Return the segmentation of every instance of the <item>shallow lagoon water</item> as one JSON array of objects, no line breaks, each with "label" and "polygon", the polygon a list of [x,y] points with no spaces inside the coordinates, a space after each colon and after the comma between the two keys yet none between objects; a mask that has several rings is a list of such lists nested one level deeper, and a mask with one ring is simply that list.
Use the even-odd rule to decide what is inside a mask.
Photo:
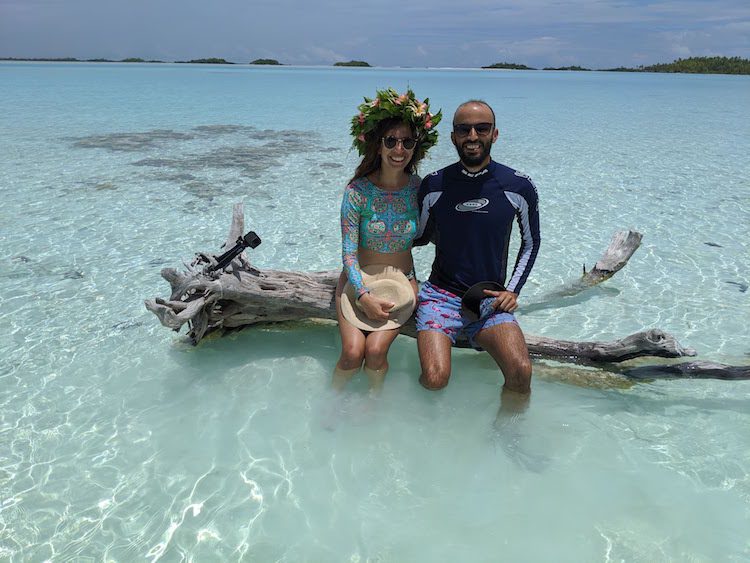
[{"label": "shallow lagoon water", "polygon": [[[348,122],[357,103],[377,87],[413,88],[446,112],[441,141],[422,168],[424,173],[454,160],[447,137],[451,111],[468,96],[487,99],[496,109],[502,137],[493,151],[497,159],[531,175],[540,191],[543,247],[522,299],[530,306],[595,262],[615,231],[629,227],[644,233],[644,243],[621,273],[578,299],[518,316],[526,332],[561,338],[611,340],[651,326],[666,329],[705,359],[737,364],[750,362],[750,251],[747,234],[750,223],[750,82],[744,77],[545,72],[234,67],[158,65],[3,63],[0,67],[0,231],[4,260],[0,275],[0,525],[0,560],[41,560],[452,561],[520,560],[607,561],[740,561],[750,556],[750,382],[662,380],[632,384],[537,360],[531,405],[512,431],[495,427],[501,381],[490,358],[470,351],[455,352],[452,384],[442,393],[427,393],[417,384],[418,366],[413,340],[398,338],[391,352],[391,369],[382,397],[369,400],[365,382],[357,379],[343,397],[334,398],[327,385],[339,349],[336,327],[329,324],[304,323],[247,330],[190,347],[143,309],[142,299],[167,295],[159,270],[189,260],[195,250],[217,251],[227,232],[232,202],[244,201],[247,225],[264,238],[250,258],[259,267],[307,270],[334,269],[339,263],[338,207],[341,191],[357,160],[349,149]],[[419,277],[428,275],[431,249],[417,251]]]}]

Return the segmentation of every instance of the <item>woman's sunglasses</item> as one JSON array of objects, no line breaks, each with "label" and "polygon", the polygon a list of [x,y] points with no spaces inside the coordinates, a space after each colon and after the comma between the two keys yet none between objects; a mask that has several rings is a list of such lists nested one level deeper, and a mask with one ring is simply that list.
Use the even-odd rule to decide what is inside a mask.
[{"label": "woman's sunglasses", "polygon": [[416,140],[411,138],[399,138],[391,136],[385,136],[387,137],[382,137],[382,141],[385,148],[392,149],[400,142],[405,150],[409,150],[413,149],[416,145]]}]

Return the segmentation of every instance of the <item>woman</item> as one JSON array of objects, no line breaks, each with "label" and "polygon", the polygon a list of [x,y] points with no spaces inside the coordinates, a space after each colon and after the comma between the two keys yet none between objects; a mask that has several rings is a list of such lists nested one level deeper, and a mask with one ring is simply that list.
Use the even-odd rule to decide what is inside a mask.
[{"label": "woman", "polygon": [[363,365],[373,391],[381,389],[388,367],[387,356],[390,345],[399,333],[399,328],[363,330],[350,322],[342,312],[342,296],[352,295],[356,304],[357,314],[377,325],[388,320],[394,303],[375,294],[367,286],[363,268],[383,266],[397,269],[409,279],[415,295],[417,291],[411,249],[417,226],[418,213],[416,196],[420,181],[416,173],[417,164],[437,141],[437,131],[433,130],[441,118],[441,112],[430,114],[428,99],[421,103],[410,89],[402,95],[388,88],[360,105],[360,112],[352,120],[353,145],[363,157],[344,193],[341,212],[343,270],[336,289],[336,305],[343,350],[334,370],[333,386],[340,390]]}]

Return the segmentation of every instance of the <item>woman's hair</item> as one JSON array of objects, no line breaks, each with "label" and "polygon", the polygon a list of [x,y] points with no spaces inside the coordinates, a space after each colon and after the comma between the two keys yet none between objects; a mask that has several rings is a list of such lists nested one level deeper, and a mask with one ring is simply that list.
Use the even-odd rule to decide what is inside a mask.
[{"label": "woman's hair", "polygon": [[410,129],[412,137],[417,141],[417,145],[414,147],[412,157],[405,169],[408,174],[415,174],[418,162],[424,157],[425,152],[412,126],[398,118],[388,118],[380,121],[375,129],[365,135],[365,142],[366,148],[362,160],[356,169],[354,175],[349,181],[349,184],[356,179],[364,177],[379,169],[381,165],[381,158],[379,152],[382,137],[391,129],[403,125]]}]

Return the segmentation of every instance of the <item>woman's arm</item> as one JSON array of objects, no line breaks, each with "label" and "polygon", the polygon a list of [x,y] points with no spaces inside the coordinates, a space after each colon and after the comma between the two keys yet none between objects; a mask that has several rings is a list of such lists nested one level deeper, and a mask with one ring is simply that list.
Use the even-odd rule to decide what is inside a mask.
[{"label": "woman's arm", "polygon": [[358,298],[370,291],[364,285],[358,260],[359,232],[362,206],[364,198],[360,191],[355,188],[354,184],[349,184],[345,190],[342,202],[341,209],[342,255],[344,270],[350,283],[354,287]]}]

